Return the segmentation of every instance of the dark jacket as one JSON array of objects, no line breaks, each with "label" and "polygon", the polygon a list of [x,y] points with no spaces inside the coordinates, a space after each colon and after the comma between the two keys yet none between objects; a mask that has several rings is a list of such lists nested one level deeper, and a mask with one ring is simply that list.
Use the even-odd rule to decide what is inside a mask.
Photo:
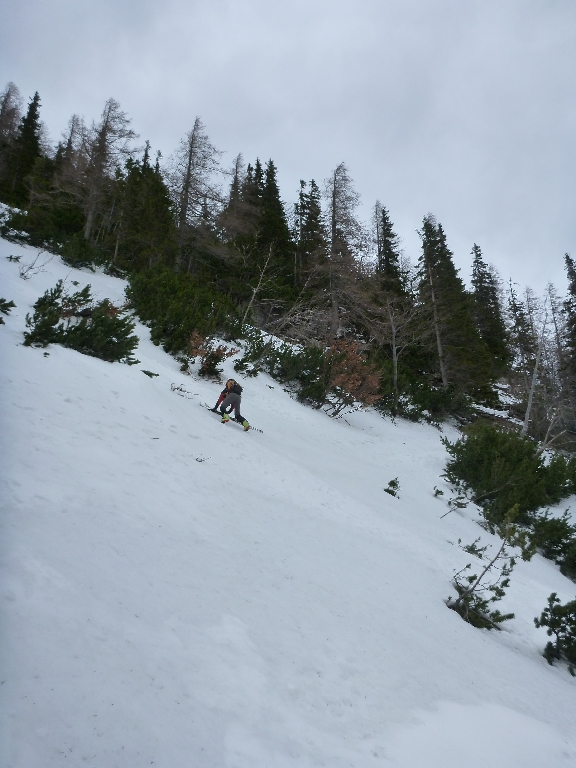
[{"label": "dark jacket", "polygon": [[242,390],[243,389],[236,381],[233,386],[229,389],[226,387],[223,389],[218,400],[215,407],[217,408],[229,394],[234,393],[241,396]]}]

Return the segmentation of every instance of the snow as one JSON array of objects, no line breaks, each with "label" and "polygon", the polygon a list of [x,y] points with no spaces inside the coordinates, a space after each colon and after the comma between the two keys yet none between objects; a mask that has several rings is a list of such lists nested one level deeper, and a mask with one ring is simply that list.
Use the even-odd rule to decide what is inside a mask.
[{"label": "snow", "polygon": [[[574,598],[575,586],[540,556],[516,566],[502,610],[517,613],[500,633],[474,629],[446,607],[452,573],[472,559],[456,543],[496,541],[479,527],[473,509],[446,512],[450,491],[441,477],[446,459],[440,431],[433,426],[385,420],[373,412],[357,412],[339,421],[297,403],[267,375],[244,381],[243,414],[265,434],[223,426],[200,403],[214,403],[222,386],[181,374],[178,363],[150,342],[147,329],[139,324],[138,366],[111,364],[54,345],[45,350],[22,347],[25,318],[35,300],[59,278],[91,285],[97,298],[122,302],[124,281],[65,267],[57,257],[23,281],[18,269],[36,258],[35,250],[0,241],[0,295],[18,305],[0,328],[0,385],[2,389],[0,604],[0,765],[4,768],[43,768],[50,766],[253,768],[373,767],[393,768],[567,768],[576,764],[576,682],[562,664],[550,668],[541,654],[548,637],[532,623],[554,590],[563,602]],[[382,490],[397,476],[400,482],[399,499]],[[188,400],[171,391],[172,383],[190,392]],[[9,254],[22,254],[21,265],[7,261]],[[434,485],[444,490],[444,498],[434,498]],[[230,359],[224,375],[234,375]]]}]

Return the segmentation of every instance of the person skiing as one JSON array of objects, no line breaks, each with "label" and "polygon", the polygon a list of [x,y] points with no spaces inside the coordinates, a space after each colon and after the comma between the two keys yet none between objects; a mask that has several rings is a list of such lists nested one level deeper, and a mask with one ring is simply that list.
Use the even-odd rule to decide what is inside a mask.
[{"label": "person skiing", "polygon": [[235,421],[241,424],[246,432],[250,427],[249,422],[240,415],[240,408],[242,388],[240,384],[233,379],[228,379],[224,388],[220,395],[215,407],[210,410],[217,413],[219,407],[222,418],[222,423],[226,423],[230,420],[229,413],[235,409]]}]

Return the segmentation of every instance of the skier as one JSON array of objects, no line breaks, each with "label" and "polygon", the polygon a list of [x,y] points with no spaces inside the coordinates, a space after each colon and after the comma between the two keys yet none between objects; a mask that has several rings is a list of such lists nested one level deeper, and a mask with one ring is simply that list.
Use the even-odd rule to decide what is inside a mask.
[{"label": "skier", "polygon": [[217,414],[219,405],[222,418],[222,423],[227,423],[230,419],[228,413],[235,409],[235,421],[241,424],[246,432],[250,427],[249,422],[240,415],[240,408],[242,388],[234,379],[228,379],[225,386],[214,408],[210,409]]}]

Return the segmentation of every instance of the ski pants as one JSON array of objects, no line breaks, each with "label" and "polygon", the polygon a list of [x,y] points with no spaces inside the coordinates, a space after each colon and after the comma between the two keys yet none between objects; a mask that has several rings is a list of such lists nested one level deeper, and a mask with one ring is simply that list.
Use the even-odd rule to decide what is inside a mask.
[{"label": "ski pants", "polygon": [[242,420],[240,413],[241,396],[236,393],[229,393],[222,402],[220,406],[220,411],[223,416],[227,408],[235,409],[235,416],[236,420]]}]

